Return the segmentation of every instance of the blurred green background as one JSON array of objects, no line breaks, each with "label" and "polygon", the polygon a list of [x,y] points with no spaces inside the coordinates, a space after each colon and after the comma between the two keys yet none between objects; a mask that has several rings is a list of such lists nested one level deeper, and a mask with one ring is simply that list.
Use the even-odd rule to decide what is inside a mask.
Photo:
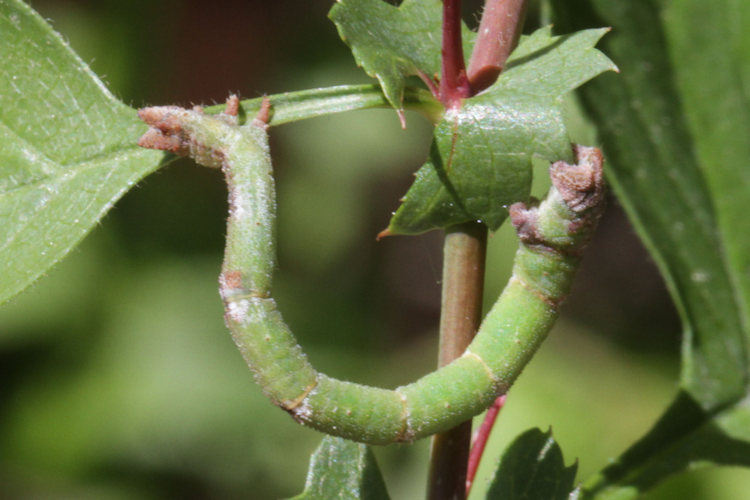
[{"label": "blurred green background", "polygon": [[[122,199],[78,249],[39,283],[0,309],[0,498],[278,498],[298,493],[303,488],[308,458],[322,436],[297,425],[262,396],[224,327],[216,280],[221,261],[226,203],[221,175],[181,160],[146,179]],[[319,119],[272,129],[272,147],[279,188],[279,268],[274,295],[316,367],[332,375],[389,387],[409,382],[435,366],[442,240],[439,233],[374,241],[408,186],[429,145],[430,125],[418,115],[408,114],[405,132],[392,111],[376,110]],[[673,396],[679,365],[679,323],[659,276],[613,199],[558,326],[512,391],[494,432],[474,493],[479,499],[499,453],[517,434],[530,427],[552,428],[569,462],[578,459],[581,480],[595,472],[646,430]],[[332,0],[237,1],[147,0],[32,1],[119,97],[130,105],[216,103],[235,91],[244,97],[346,83],[368,82],[326,16]],[[694,471],[663,483],[647,499],[750,499],[750,471],[729,468]],[[376,449],[393,499],[420,498],[425,484],[427,440],[412,445]],[[516,241],[505,227],[491,237],[486,297],[489,306],[506,281]],[[590,141],[591,130],[571,111],[572,133]],[[466,21],[473,22],[479,2],[466,2]],[[531,8],[529,27],[533,29],[537,10]],[[535,193],[547,189],[542,174]]]}]

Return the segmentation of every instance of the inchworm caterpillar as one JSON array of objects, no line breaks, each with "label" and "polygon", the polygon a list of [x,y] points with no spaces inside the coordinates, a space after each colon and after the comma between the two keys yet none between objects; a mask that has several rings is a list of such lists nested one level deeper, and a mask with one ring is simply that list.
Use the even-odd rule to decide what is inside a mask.
[{"label": "inchworm caterpillar", "polygon": [[271,295],[272,276],[275,264],[275,190],[266,130],[270,103],[266,100],[260,115],[248,125],[237,125],[238,100],[234,95],[228,99],[227,113],[216,116],[172,106],[144,108],[138,114],[151,127],[138,144],[192,157],[200,164],[223,169],[229,190],[229,213],[225,255],[220,281],[220,292],[225,305],[225,320],[238,347],[267,396],[303,424],[333,435],[371,444],[411,441],[449,428],[481,412],[510,387],[547,334],[569,289],[582,252],[603,210],[602,154],[595,148],[575,146],[577,165],[555,162],[550,169],[553,186],[540,206],[528,208],[520,203],[510,206],[511,218],[520,238],[512,276],[503,292],[485,318],[475,339],[459,359],[411,384],[390,391],[331,378],[313,369],[281,316]]}]

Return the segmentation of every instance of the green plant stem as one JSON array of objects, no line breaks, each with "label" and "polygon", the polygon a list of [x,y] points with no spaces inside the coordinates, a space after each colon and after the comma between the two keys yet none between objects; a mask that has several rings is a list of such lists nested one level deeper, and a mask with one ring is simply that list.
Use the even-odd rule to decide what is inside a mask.
[{"label": "green plant stem", "polygon": [[[393,109],[378,84],[367,84],[363,85],[346,85],[292,92],[271,95],[264,97],[240,101],[243,115],[251,117],[260,110],[263,100],[267,99],[271,104],[272,110],[268,123],[270,127],[287,123],[348,111],[378,108]],[[405,109],[419,112],[433,122],[438,122],[445,108],[427,90],[407,86],[404,90],[403,105]],[[208,114],[218,113],[224,110],[224,104],[204,108]]]},{"label": "green plant stem", "polygon": [[[439,367],[446,366],[462,355],[473,339],[480,325],[483,294],[487,235],[487,227],[477,221],[454,226],[448,229],[445,235],[440,330]],[[432,439],[430,470],[428,482],[428,498],[436,500],[465,498],[467,468],[471,436],[471,419],[447,431],[436,434]]]}]

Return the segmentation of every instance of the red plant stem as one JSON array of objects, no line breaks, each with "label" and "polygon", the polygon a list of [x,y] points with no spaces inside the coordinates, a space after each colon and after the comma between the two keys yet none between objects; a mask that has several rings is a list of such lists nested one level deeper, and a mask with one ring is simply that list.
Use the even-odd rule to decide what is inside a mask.
[{"label": "red plant stem", "polygon": [[461,0],[443,0],[442,46],[442,60],[440,88],[440,99],[447,109],[460,107],[461,99],[471,96],[471,90],[467,76],[464,59],[461,34],[462,29],[461,10]]},{"label": "red plant stem", "polygon": [[508,57],[517,44],[521,34],[528,0],[487,0],[485,6],[479,28],[476,43],[470,61],[468,71],[468,78],[473,94],[477,93],[493,84],[503,69]]},{"label": "red plant stem", "polygon": [[471,451],[469,456],[466,483],[466,495],[468,498],[482,456],[497,417],[505,402],[507,396],[503,395],[496,399],[487,411],[480,427],[475,434]]}]

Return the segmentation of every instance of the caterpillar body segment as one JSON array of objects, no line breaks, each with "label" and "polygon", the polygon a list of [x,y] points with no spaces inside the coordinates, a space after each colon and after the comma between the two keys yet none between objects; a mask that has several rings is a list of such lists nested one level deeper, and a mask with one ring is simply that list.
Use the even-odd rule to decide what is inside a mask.
[{"label": "caterpillar body segment", "polygon": [[464,354],[446,366],[394,391],[334,379],[314,370],[280,314],[270,292],[275,264],[275,189],[266,128],[270,107],[268,100],[257,118],[247,125],[237,125],[238,99],[230,96],[225,114],[215,116],[171,106],[146,108],[138,114],[151,127],[138,144],[192,157],[200,164],[223,169],[229,192],[229,211],[225,256],[220,280],[220,293],[225,305],[225,320],[241,353],[268,397],[300,423],[327,433],[370,444],[412,441],[447,429],[483,411],[512,385],[550,330],[569,289],[582,252],[603,210],[602,154],[595,148],[574,146],[578,164],[554,163],[550,169],[553,186],[541,205],[530,207],[519,203],[510,207],[511,222],[516,227],[520,241],[510,280]]}]

